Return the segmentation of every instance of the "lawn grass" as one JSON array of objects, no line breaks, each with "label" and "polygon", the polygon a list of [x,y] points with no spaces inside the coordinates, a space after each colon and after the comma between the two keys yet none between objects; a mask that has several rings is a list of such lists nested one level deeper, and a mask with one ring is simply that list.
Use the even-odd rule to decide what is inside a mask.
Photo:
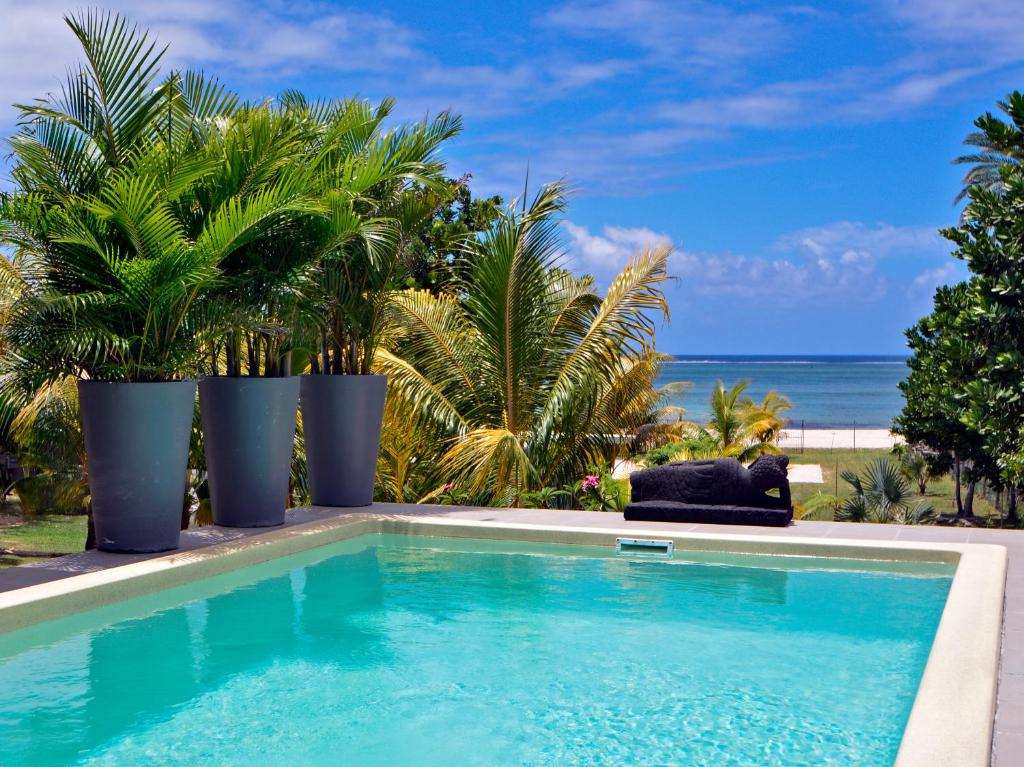
[{"label": "lawn grass", "polygon": [[[786,451],[793,464],[819,464],[822,469],[824,484],[792,484],[791,490],[794,501],[802,504],[819,492],[846,497],[850,492],[849,486],[840,477],[846,469],[859,474],[871,463],[879,458],[893,458],[889,449],[827,449],[805,449],[802,453],[797,450]],[[955,485],[951,474],[940,478],[929,480],[926,494],[920,497],[914,492],[914,498],[928,501],[938,514],[956,514]],[[975,497],[974,514],[981,516],[998,515],[993,506],[979,494]]]},{"label": "lawn grass", "polygon": [[[86,536],[86,515],[41,515],[37,517],[26,517],[22,523],[14,526],[0,528],[0,549],[14,549],[31,551],[72,553],[83,550]],[[7,555],[0,557],[0,567],[27,563],[36,558],[24,558]]]}]

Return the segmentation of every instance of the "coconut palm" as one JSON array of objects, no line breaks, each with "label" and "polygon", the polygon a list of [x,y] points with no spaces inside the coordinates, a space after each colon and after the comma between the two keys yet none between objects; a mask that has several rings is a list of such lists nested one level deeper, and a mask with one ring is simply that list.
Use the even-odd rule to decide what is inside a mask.
[{"label": "coconut palm", "polygon": [[653,347],[653,313],[668,314],[662,290],[668,250],[645,251],[630,260],[602,298],[594,289],[591,278],[578,278],[557,267],[561,254],[559,218],[566,200],[564,187],[557,184],[544,187],[529,206],[505,208],[489,231],[465,244],[474,267],[458,274],[455,292],[403,291],[392,297],[393,338],[377,352],[376,367],[391,379],[391,399],[407,403],[406,416],[397,425],[402,434],[389,436],[392,443],[424,433],[439,437],[419,442],[431,448],[415,462],[437,473],[434,497],[443,489],[464,492],[478,503],[514,504],[527,492],[571,483],[583,476],[589,465],[606,463],[620,453],[625,437],[650,420],[660,399],[651,385],[660,360]]},{"label": "coconut palm", "polygon": [[879,458],[867,467],[861,476],[849,470],[841,475],[852,491],[836,512],[835,519],[842,521],[908,524],[916,524],[927,520],[934,512],[928,503],[914,501],[909,483],[896,464],[885,458]]},{"label": "coconut palm", "polygon": [[710,417],[701,432],[710,436],[714,454],[718,456],[734,457],[742,461],[749,461],[764,453],[779,453],[777,443],[786,422],[781,414],[792,407],[789,401],[777,392],[770,391],[760,404],[744,394],[750,382],[741,381],[728,388],[720,381],[715,384],[710,397]]},{"label": "coconut palm", "polygon": [[965,198],[970,186],[979,185],[992,189],[999,189],[1002,185],[1002,168],[1007,165],[1018,166],[1024,164],[1024,93],[1014,91],[1007,96],[1006,100],[998,102],[999,110],[1009,117],[1008,122],[988,112],[974,122],[978,130],[968,134],[963,143],[976,148],[976,152],[956,158],[953,163],[971,165],[962,181],[962,188],[955,200],[957,204]]}]

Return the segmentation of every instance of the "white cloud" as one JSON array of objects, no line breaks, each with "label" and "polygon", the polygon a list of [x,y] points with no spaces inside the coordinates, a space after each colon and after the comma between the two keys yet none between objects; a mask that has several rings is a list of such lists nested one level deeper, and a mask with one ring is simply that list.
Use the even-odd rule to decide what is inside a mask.
[{"label": "white cloud", "polygon": [[[841,221],[826,225],[801,229],[781,235],[759,255],[685,250],[677,247],[669,235],[646,227],[603,226],[599,232],[569,221],[564,224],[569,240],[570,265],[578,271],[586,271],[606,280],[619,271],[629,257],[644,247],[664,245],[675,249],[670,261],[670,275],[681,278],[682,292],[698,296],[728,296],[779,301],[794,300],[810,304],[837,301],[874,303],[888,294],[893,277],[881,266],[887,260],[934,259],[948,250],[932,227],[898,226],[885,223],[866,224],[861,222]],[[932,288],[956,275],[956,264],[950,263],[922,272],[908,285],[908,289]]]},{"label": "white cloud", "polygon": [[600,278],[608,278],[620,271],[630,257],[648,247],[672,247],[673,243],[669,236],[644,227],[627,227],[607,226],[603,227],[600,234],[592,234],[588,228],[566,221],[563,225],[569,237],[569,245],[568,254],[571,267],[575,270],[591,273]]},{"label": "white cloud", "polygon": [[966,270],[962,262],[950,260],[937,267],[925,270],[915,276],[907,290],[908,297],[913,299],[931,296],[937,287],[960,281],[966,277]]},{"label": "white cloud", "polygon": [[657,109],[658,116],[681,126],[716,126],[727,129],[746,128],[768,129],[805,127],[809,125],[865,123],[877,122],[916,112],[940,99],[946,91],[986,72],[985,66],[962,66],[927,72],[916,71],[909,62],[897,65],[888,63],[874,68],[857,67],[828,72],[823,76],[804,80],[771,82],[736,93],[664,102]]},{"label": "white cloud", "polygon": [[[106,0],[102,8],[121,13],[153,34],[161,45],[170,44],[164,60],[165,69],[180,67],[204,68],[256,97],[273,96],[279,88],[294,85],[297,77],[325,76],[336,80],[336,90],[344,95],[356,92],[368,97],[397,96],[400,116],[410,117],[451,107],[469,117],[487,117],[514,112],[612,75],[615,66],[596,64],[574,68],[571,62],[545,60],[543,67],[525,59],[500,66],[486,61],[455,66],[442,62],[428,40],[376,7],[371,11],[342,8],[322,2],[282,3],[252,3],[241,0]],[[69,11],[65,0],[0,0],[0,11],[6,30],[0,74],[0,124],[13,122],[14,113],[7,105],[30,100],[58,87],[67,68],[81,58],[80,47],[61,17]]]},{"label": "white cloud", "polygon": [[731,296],[777,303],[790,301],[811,304],[841,300],[851,302],[875,302],[888,293],[888,279],[877,270],[875,260],[867,254],[857,253],[851,259],[852,250],[837,258],[823,257],[802,259],[753,257],[727,253],[681,252],[673,258],[670,273],[681,278],[684,289],[703,296]]},{"label": "white cloud", "polygon": [[538,21],[539,25],[564,31],[577,36],[601,39],[615,45],[627,44],[646,53],[652,60],[684,73],[688,70],[726,69],[744,61],[761,57],[777,49],[788,36],[786,28],[777,14],[758,11],[742,11],[701,0],[571,0],[552,9]]},{"label": "white cloud", "polygon": [[[213,66],[221,77],[242,74],[280,78],[299,71],[385,71],[418,57],[413,33],[385,17],[359,11],[339,11],[320,4],[294,4],[286,12],[278,4],[260,7],[237,0],[177,0],[172,3],[155,0],[107,0],[103,8],[128,15],[130,21],[150,30],[161,45],[171,44],[165,58],[166,66]],[[18,0],[0,0],[0,12],[5,24],[4,66],[0,67],[0,104],[28,100],[56,87],[67,66],[80,59],[80,47],[62,18],[69,11],[65,0],[38,0],[30,4]]]},{"label": "white cloud", "polygon": [[828,225],[804,228],[781,235],[772,246],[773,250],[780,252],[806,253],[819,257],[826,254],[842,256],[848,252],[868,254],[878,260],[893,257],[908,258],[930,257],[949,253],[948,243],[937,232],[937,226],[897,226],[882,222],[871,224],[861,222],[839,221]]},{"label": "white cloud", "polygon": [[968,45],[979,53],[1001,59],[1024,60],[1024,50],[1021,46],[1021,31],[1024,26],[1024,12],[1019,0],[882,0],[881,6],[893,19],[902,24],[905,31],[924,41]]}]

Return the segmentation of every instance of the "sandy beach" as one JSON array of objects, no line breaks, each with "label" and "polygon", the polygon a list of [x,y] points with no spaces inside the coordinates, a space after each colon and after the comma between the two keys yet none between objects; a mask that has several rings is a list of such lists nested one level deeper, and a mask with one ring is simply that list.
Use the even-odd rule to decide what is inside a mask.
[{"label": "sandy beach", "polygon": [[888,429],[789,429],[784,432],[779,445],[784,448],[841,448],[845,449],[860,448],[880,448],[887,449],[902,441],[902,437],[892,434]]}]

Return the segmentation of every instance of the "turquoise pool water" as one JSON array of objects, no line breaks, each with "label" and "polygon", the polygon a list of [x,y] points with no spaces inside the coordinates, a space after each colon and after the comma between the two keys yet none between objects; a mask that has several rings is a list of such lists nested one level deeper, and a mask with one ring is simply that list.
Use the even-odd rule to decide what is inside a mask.
[{"label": "turquoise pool water", "polygon": [[605,549],[393,536],[365,537],[0,636],[0,760],[5,765],[622,765],[884,767],[892,765],[950,584],[949,567],[905,568],[908,572],[860,571],[827,560],[676,554],[672,561],[611,557]]}]

